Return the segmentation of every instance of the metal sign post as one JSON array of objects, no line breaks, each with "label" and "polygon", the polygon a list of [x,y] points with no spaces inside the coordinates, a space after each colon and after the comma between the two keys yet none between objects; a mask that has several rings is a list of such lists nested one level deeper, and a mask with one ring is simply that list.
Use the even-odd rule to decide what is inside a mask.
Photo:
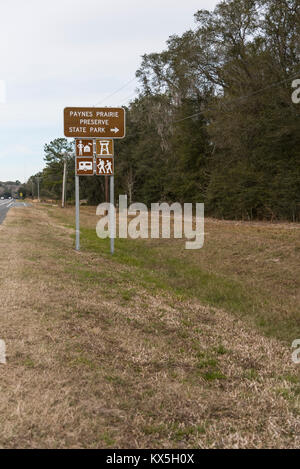
[{"label": "metal sign post", "polygon": [[114,252],[114,247],[115,227],[115,217],[114,198],[114,175],[110,176],[110,211],[109,215],[110,227],[110,251],[112,255]]},{"label": "metal sign post", "polygon": [[65,155],[64,162],[63,178],[62,195],[62,208],[66,207],[65,206],[66,196],[66,180],[67,166],[67,162],[66,157]]},{"label": "metal sign post", "polygon": [[38,202],[40,202],[40,179],[41,179],[40,177],[36,177],[38,186]]},{"label": "metal sign post", "polygon": [[75,175],[75,202],[76,206],[75,210],[76,214],[76,248],[75,246],[76,251],[80,251],[80,220],[79,215],[80,217],[80,213],[79,206],[80,208],[79,193],[79,176],[77,175]]}]

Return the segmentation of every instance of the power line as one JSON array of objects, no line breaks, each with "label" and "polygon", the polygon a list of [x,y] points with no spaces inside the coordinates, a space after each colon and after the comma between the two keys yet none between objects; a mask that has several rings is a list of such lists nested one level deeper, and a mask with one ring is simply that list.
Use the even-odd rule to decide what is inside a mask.
[{"label": "power line", "polygon": [[137,93],[135,91],[135,93],[128,96],[122,100],[122,104],[120,105],[124,105],[127,101],[136,96]]},{"label": "power line", "polygon": [[97,103],[93,105],[96,106],[103,103],[105,101],[116,94],[120,91],[125,88],[131,83],[135,80],[136,80],[136,77],[134,77],[126,83],[121,87],[116,90],[112,93],[107,96],[103,99],[97,102]]},{"label": "power line", "polygon": [[[120,91],[127,87],[130,84],[138,78],[134,77],[131,79],[122,86],[101,100],[94,104],[94,107],[104,102],[108,99],[116,94]],[[275,84],[272,84],[268,87],[266,87],[248,96],[243,96],[236,99],[238,100],[250,97],[264,90],[288,80],[284,80]],[[194,117],[205,112],[210,109],[208,109],[204,111],[201,111],[197,113],[175,122],[180,122],[180,121]],[[196,33],[199,28],[199,27],[198,23],[190,30],[192,33]],[[123,100],[122,99],[123,103],[122,105],[126,103],[127,100],[135,96],[136,94],[135,92],[134,94],[127,97]],[[257,12],[260,13],[264,10],[265,6],[260,6],[262,7],[257,7]]]},{"label": "power line", "polygon": [[[104,98],[93,105],[94,107],[101,104],[111,97],[113,96],[125,88],[134,81],[137,80],[137,77],[134,77],[127,82],[121,87],[116,90],[112,93],[108,95]],[[124,103],[129,99],[135,96],[137,94],[135,93],[125,98],[124,97],[123,103]],[[198,25],[196,25],[194,29],[191,31],[195,32],[195,31],[198,27]]]},{"label": "power line", "polygon": [[[286,79],[282,80],[278,82],[275,82],[248,95],[244,95],[237,98],[228,102],[225,103],[227,104],[231,104],[239,101],[245,99],[247,99],[260,93],[261,92],[288,81],[292,80],[295,78],[299,77],[299,71],[298,73]],[[201,114],[203,114],[209,111],[213,111],[217,109],[215,108],[208,108],[206,109],[198,112],[179,120],[173,122],[176,123],[181,122],[188,119],[195,117]]]}]

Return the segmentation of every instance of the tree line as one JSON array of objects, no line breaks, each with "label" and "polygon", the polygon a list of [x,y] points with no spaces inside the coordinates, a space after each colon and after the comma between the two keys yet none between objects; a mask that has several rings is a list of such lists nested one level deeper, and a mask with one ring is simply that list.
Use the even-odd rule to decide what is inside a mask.
[{"label": "tree line", "polygon": [[[136,75],[139,81],[138,97],[126,108],[127,135],[124,140],[115,142],[115,179],[116,193],[127,194],[130,202],[137,201],[148,204],[159,201],[204,202],[206,215],[231,219],[256,219],[300,221],[300,105],[294,104],[291,99],[293,79],[300,78],[300,5],[298,0],[229,0],[220,2],[213,11],[199,10],[195,15],[195,27],[180,36],[174,35],[168,38],[164,51],[144,55]],[[61,137],[45,146],[45,167],[42,173],[42,195],[59,199],[61,195],[63,159],[68,154],[67,196],[71,201],[74,197],[74,157],[70,156],[74,145]],[[91,203],[97,203],[104,200],[105,186],[103,177],[80,178],[81,196]],[[30,180],[25,188],[30,193]]]}]

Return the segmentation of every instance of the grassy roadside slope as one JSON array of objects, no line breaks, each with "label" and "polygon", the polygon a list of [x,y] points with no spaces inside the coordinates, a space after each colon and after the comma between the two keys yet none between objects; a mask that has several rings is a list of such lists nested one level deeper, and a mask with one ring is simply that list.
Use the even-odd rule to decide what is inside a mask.
[{"label": "grassy roadside slope", "polygon": [[[95,217],[88,210],[82,215],[84,249],[79,253],[74,252],[73,229],[66,226],[72,219],[72,210],[64,212],[63,224],[56,221],[63,216],[60,210],[42,207],[11,210],[0,231],[1,263],[1,337],[7,344],[8,364],[1,366],[0,399],[0,447],[117,447],[121,448],[270,447],[299,447],[299,377],[296,366],[291,363],[290,348],[274,338],[265,337],[227,311],[204,304],[194,295],[189,296],[189,286],[181,284],[183,276],[170,289],[165,267],[151,272],[151,262],[145,259],[144,246],[136,247],[137,253],[128,251],[130,244],[124,246],[113,260],[105,252],[105,242],[99,251],[91,234]],[[164,266],[164,247],[157,245]],[[170,271],[171,277],[180,269],[176,268]],[[225,277],[226,264],[221,278]]]},{"label": "grassy roadside slope", "polygon": [[[290,345],[294,339],[300,336],[300,224],[247,223],[222,221],[207,219],[205,223],[205,246],[199,250],[185,250],[184,240],[132,240],[116,239],[115,263],[135,267],[141,285],[146,288],[171,291],[180,297],[199,299],[202,304],[223,309],[246,321],[250,325],[256,327],[268,336],[279,338]],[[81,207],[81,241],[83,248],[110,259],[108,240],[99,240],[95,231],[97,220],[94,207]],[[62,223],[74,227],[74,210],[70,208],[64,211],[58,208],[48,208],[48,213]]]}]

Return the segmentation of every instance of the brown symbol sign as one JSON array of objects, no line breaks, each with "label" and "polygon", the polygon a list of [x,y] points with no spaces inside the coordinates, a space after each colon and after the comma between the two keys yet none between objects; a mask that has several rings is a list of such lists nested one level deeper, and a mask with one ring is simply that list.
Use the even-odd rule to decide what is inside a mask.
[{"label": "brown symbol sign", "polygon": [[125,110],[122,108],[90,108],[78,107],[74,108],[68,107],[64,109],[64,134],[66,137],[97,138],[125,138]]},{"label": "brown symbol sign", "polygon": [[76,175],[79,176],[90,176],[94,174],[94,158],[92,157],[77,157],[76,160]]},{"label": "brown symbol sign", "polygon": [[91,139],[77,139],[76,142],[76,156],[82,157],[83,156],[93,156],[93,140]]},{"label": "brown symbol sign", "polygon": [[113,156],[113,140],[103,139],[98,139],[100,140],[96,140],[96,153],[97,155],[106,156]]},{"label": "brown symbol sign", "polygon": [[113,175],[114,173],[114,161],[112,157],[96,157],[96,175]]}]

